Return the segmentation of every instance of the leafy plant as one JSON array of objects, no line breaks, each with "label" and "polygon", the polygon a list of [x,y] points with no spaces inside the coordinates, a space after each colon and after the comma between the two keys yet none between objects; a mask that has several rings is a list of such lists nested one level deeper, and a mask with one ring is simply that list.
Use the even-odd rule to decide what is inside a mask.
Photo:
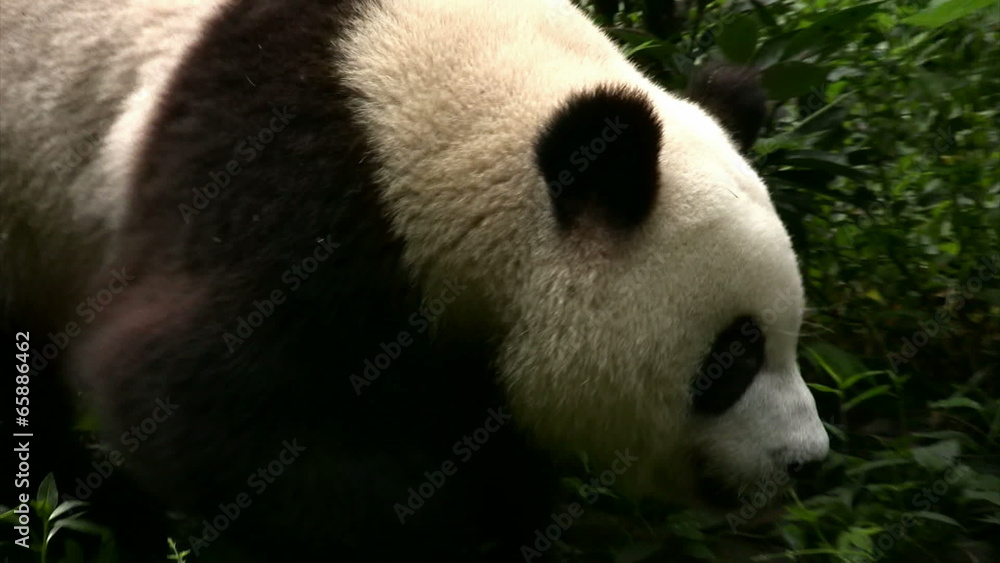
[{"label": "leafy plant", "polygon": [[186,563],[186,557],[190,554],[190,550],[186,550],[178,551],[175,540],[172,537],[167,539],[169,549],[171,553],[168,555],[167,559],[171,561],[176,561],[179,563]]},{"label": "leafy plant", "polygon": [[[997,475],[1000,471],[1000,405],[996,374],[1000,368],[1000,192],[1000,13],[993,2],[951,0],[676,2],[676,25],[664,34],[644,19],[660,1],[624,1],[607,31],[651,78],[675,92],[684,88],[694,68],[714,59],[758,68],[769,99],[769,118],[751,159],[768,186],[800,256],[810,309],[803,338],[802,369],[824,417],[833,450],[818,478],[801,485],[782,513],[736,529],[689,512],[644,512],[635,507],[609,506],[622,519],[635,519],[641,526],[623,525],[621,561],[661,561],[679,553],[706,560],[891,561],[922,560],[1000,560],[990,538],[1000,521]],[[687,534],[680,520],[699,532]]]},{"label": "leafy plant", "polygon": [[[81,509],[88,503],[78,500],[64,500],[60,502],[54,476],[51,472],[40,483],[35,500],[31,500],[28,504],[33,513],[29,549],[38,554],[40,563],[50,563],[51,559],[53,540],[60,530],[72,530],[101,537],[103,545],[109,545],[111,541],[110,531],[83,518],[86,512]],[[82,563],[84,560],[81,546],[71,538],[65,540],[65,557],[59,560],[68,563]],[[6,522],[12,525],[18,525],[15,508],[0,507],[0,521]],[[110,552],[106,552],[98,561],[110,561]]]}]

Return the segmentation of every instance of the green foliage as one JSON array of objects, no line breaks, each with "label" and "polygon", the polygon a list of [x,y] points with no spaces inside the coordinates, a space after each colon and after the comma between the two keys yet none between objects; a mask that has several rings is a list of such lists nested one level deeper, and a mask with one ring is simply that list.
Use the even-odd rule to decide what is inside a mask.
[{"label": "green foliage", "polygon": [[[35,499],[28,502],[31,513],[29,517],[30,536],[29,551],[37,555],[37,560],[41,563],[84,563],[84,561],[95,561],[99,563],[108,563],[114,561],[114,550],[113,539],[109,530],[83,518],[87,511],[78,510],[88,505],[86,502],[77,500],[64,500],[60,502],[54,475],[50,473],[41,482]],[[72,537],[61,538],[67,533],[60,534],[62,544],[61,551],[53,540],[60,530],[73,531],[98,537],[101,541],[102,548],[96,559],[84,559],[84,551],[79,542]],[[13,526],[19,526],[16,508],[0,507],[0,520]],[[11,542],[3,542],[11,549],[24,550],[19,546],[12,546]],[[58,551],[59,557],[53,556]]]},{"label": "green foliage", "polygon": [[904,19],[902,23],[932,28],[936,28],[973,13],[987,7],[996,7],[995,0],[949,0],[937,4]]},{"label": "green foliage", "polygon": [[[41,482],[35,499],[28,502],[30,511],[28,524],[31,529],[27,550],[8,541],[0,542],[5,551],[15,552],[17,561],[24,561],[28,552],[37,563],[115,563],[119,560],[113,531],[84,518],[87,502],[69,499],[60,501],[54,475],[50,473]],[[189,550],[179,550],[173,538],[166,538],[169,550],[165,560],[180,563],[188,563]],[[19,527],[17,509],[0,506],[0,522]],[[59,541],[53,541],[60,530],[74,531],[97,539],[97,549],[84,548],[79,540],[81,535],[74,536],[64,532],[59,535]]]},{"label": "green foliage", "polygon": [[[801,366],[824,416],[833,451],[818,479],[802,484],[781,512],[759,515],[737,527],[690,512],[671,512],[652,519],[638,507],[617,510],[620,519],[637,518],[641,526],[622,525],[617,556],[586,541],[593,530],[582,530],[575,551],[582,561],[667,561],[684,552],[690,559],[759,561],[779,559],[810,561],[1000,560],[992,539],[1000,522],[1000,405],[996,380],[1000,347],[1000,9],[994,1],[800,1],[678,3],[678,24],[669,33],[653,35],[641,16],[652,2],[625,1],[609,32],[644,71],[667,88],[682,89],[695,67],[713,59],[756,66],[768,95],[770,116],[753,156],[800,253],[811,311],[803,335]],[[678,518],[700,532],[699,537],[679,530]]]},{"label": "green foliage", "polygon": [[186,563],[186,557],[190,554],[190,550],[178,551],[175,540],[172,538],[168,538],[168,546],[170,550],[170,554],[168,555],[167,559],[171,561],[175,561],[179,563]]}]

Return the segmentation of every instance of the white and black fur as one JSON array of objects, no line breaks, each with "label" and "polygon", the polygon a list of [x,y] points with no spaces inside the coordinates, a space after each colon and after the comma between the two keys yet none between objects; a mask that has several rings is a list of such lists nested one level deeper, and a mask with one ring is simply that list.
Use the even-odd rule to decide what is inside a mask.
[{"label": "white and black fur", "polygon": [[[341,555],[353,561],[422,556],[476,560],[480,544],[497,541],[496,560],[514,560],[549,516],[554,460],[583,450],[599,469],[627,450],[636,460],[615,485],[626,494],[700,503],[709,491],[741,491],[789,466],[823,459],[828,441],[795,359],[804,300],[796,257],[764,184],[742,157],[760,126],[764,106],[749,74],[721,72],[696,84],[687,98],[654,85],[581,13],[564,0],[488,0],[163,2],[5,0],[2,9],[0,144],[0,298],[4,335],[31,327],[35,343],[74,320],[83,330],[57,364],[85,387],[112,443],[167,396],[180,407],[127,458],[122,473],[167,506],[209,519],[247,487],[247,478],[293,439],[307,449],[240,516],[223,536],[272,561],[292,546]],[[456,459],[452,447],[500,407],[514,416],[401,526],[394,507],[445,461]],[[89,322],[80,322],[77,306],[123,268],[135,279]],[[242,345],[223,337],[277,289],[287,297]],[[359,392],[357,381],[368,361],[405,330],[413,342]],[[192,215],[194,193],[235,158],[241,171]],[[286,273],[331,240],[334,251],[291,292]],[[280,131],[247,163],[242,142],[285,112]],[[414,324],[412,315],[448,287],[456,297],[429,325]],[[95,139],[96,149],[70,167],[65,156],[83,137]],[[600,137],[605,148],[591,159],[578,149]]]}]

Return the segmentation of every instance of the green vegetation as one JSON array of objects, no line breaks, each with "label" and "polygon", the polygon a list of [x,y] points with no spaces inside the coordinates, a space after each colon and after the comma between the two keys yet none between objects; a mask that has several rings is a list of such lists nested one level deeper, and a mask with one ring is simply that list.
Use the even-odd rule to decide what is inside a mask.
[{"label": "green vegetation", "polygon": [[[626,2],[613,12],[584,2],[647,72],[669,88],[684,89],[693,68],[709,60],[751,64],[760,69],[772,112],[753,155],[800,253],[810,306],[802,339],[801,362],[831,436],[832,453],[818,479],[802,485],[782,510],[760,515],[753,507],[715,520],[693,512],[650,515],[609,495],[604,515],[568,531],[564,541],[581,553],[578,561],[674,561],[681,559],[730,561],[1000,561],[995,537],[1000,530],[1000,409],[997,380],[1000,333],[1000,4],[980,1],[880,2],[779,0],[774,2],[687,3],[674,19],[662,17],[664,1]],[[644,14],[660,15],[652,26]]]},{"label": "green vegetation", "polygon": [[[697,512],[626,504],[610,490],[581,488],[585,475],[566,478],[567,501],[580,501],[586,511],[560,538],[571,562],[727,561],[917,561],[968,562],[1000,560],[995,538],[1000,531],[1000,404],[997,381],[1000,352],[1000,7],[995,0],[839,1],[679,2],[672,17],[664,0],[582,3],[648,74],[670,89],[684,89],[693,68],[711,59],[753,64],[761,69],[771,112],[753,159],[767,182],[800,253],[810,305],[801,350],[802,369],[818,400],[831,437],[832,452],[819,477],[801,485],[782,507],[760,511],[750,503],[731,515],[711,518]],[[53,563],[48,546],[59,543],[59,562],[85,562],[78,540],[89,535],[101,538],[102,552],[89,561],[112,561],[114,537],[86,521],[83,503],[59,503],[55,483],[48,477],[32,503],[32,547],[40,562]],[[149,561],[185,561],[186,553],[166,537],[162,554],[150,554]],[[12,510],[0,518],[14,524]]]}]

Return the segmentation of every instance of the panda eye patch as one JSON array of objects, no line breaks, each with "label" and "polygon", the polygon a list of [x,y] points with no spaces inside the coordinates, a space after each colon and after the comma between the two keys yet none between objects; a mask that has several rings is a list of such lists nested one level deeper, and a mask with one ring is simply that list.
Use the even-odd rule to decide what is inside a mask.
[{"label": "panda eye patch", "polygon": [[696,413],[707,415],[718,415],[726,411],[741,398],[752,382],[764,363],[765,336],[756,320],[749,316],[741,316],[720,333],[702,363],[693,384],[693,408]]}]

